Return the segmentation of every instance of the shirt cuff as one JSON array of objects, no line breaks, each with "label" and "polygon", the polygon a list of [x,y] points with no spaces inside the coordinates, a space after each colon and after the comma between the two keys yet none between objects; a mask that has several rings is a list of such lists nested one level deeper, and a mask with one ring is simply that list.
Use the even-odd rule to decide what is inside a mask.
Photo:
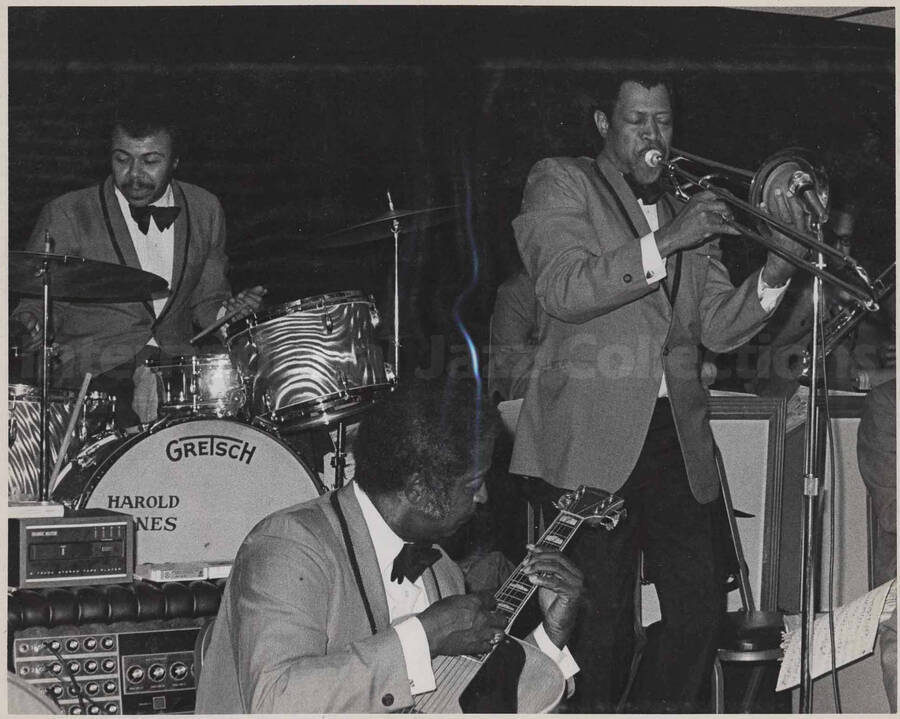
[{"label": "shirt cuff", "polygon": [[566,646],[560,649],[550,640],[542,623],[533,631],[533,636],[540,650],[558,665],[566,681],[574,676],[580,669]]},{"label": "shirt cuff", "polygon": [[415,695],[436,690],[436,685],[431,662],[430,649],[427,637],[419,619],[413,616],[405,619],[393,626],[399,638],[406,668],[411,694]]},{"label": "shirt cuff", "polygon": [[767,313],[772,312],[778,304],[790,283],[789,278],[783,286],[774,288],[768,285],[763,279],[761,270],[758,276],[757,293],[758,298],[763,309]]},{"label": "shirt cuff", "polygon": [[651,232],[640,239],[641,254],[644,276],[648,284],[652,284],[661,280],[667,276],[666,264],[664,260],[661,256],[655,241],[655,234]]}]

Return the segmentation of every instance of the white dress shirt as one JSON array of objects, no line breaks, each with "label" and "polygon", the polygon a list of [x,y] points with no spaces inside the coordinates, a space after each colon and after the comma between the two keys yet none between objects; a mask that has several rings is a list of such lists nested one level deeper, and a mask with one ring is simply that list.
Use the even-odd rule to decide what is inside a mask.
[{"label": "white dress shirt", "polygon": [[[165,230],[160,230],[156,224],[155,219],[151,218],[147,234],[141,232],[129,209],[129,203],[119,189],[115,187],[115,193],[133,243],[141,269],[160,276],[171,286],[174,260],[174,223]],[[170,184],[161,198],[152,204],[153,206],[166,207],[174,206],[174,194]],[[153,300],[154,311],[158,317],[168,300],[168,295]],[[148,342],[149,346],[159,346],[152,336]]]},{"label": "white dress shirt", "polygon": [[[390,579],[394,560],[405,542],[393,532],[364,491],[354,481],[352,485],[373,543],[386,595],[391,624],[399,636],[412,695],[433,691],[436,687],[427,635],[419,620],[415,615],[425,610],[430,605],[421,576],[414,583],[405,578],[399,583]],[[557,663],[567,681],[579,670],[567,648],[559,649],[552,643],[541,624],[533,635],[540,649]]]},{"label": "white dress shirt", "polygon": [[[648,284],[655,284],[666,278],[667,274],[666,262],[660,255],[655,238],[655,233],[659,228],[659,224],[656,204],[645,205],[642,200],[637,201],[643,212],[651,229],[650,233],[641,238],[641,251],[644,276]],[[766,313],[772,312],[777,306],[788,286],[789,281],[781,287],[775,288],[770,287],[764,282],[760,273],[758,277],[757,294],[761,306]],[[657,398],[662,398],[668,396],[665,374],[663,374]]]}]

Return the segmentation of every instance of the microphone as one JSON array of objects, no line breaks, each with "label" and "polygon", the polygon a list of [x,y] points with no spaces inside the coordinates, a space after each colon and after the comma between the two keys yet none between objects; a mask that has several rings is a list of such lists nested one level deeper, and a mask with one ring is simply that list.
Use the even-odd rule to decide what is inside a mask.
[{"label": "microphone", "polygon": [[801,170],[796,170],[792,176],[788,188],[789,194],[798,197],[803,203],[816,221],[820,223],[826,222],[828,218],[828,214],[816,192],[814,183],[811,177],[808,173]]},{"label": "microphone", "polygon": [[644,162],[649,166],[654,168],[659,167],[663,160],[664,154],[658,149],[652,148],[646,152],[643,157]]}]

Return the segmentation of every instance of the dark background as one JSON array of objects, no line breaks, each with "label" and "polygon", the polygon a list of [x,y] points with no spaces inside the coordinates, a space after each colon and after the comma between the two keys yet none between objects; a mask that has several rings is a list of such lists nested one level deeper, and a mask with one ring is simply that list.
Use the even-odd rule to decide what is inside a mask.
[{"label": "dark background", "polygon": [[[313,252],[310,240],[385,212],[387,189],[399,209],[461,203],[458,222],[407,236],[401,243],[402,372],[435,371],[432,351],[450,361],[461,347],[451,311],[456,302],[477,346],[485,348],[495,288],[517,263],[510,221],[516,215],[527,170],[538,158],[562,154],[595,154],[600,149],[590,115],[598,86],[616,68],[640,68],[669,72],[677,82],[676,146],[750,170],[777,151],[797,144],[814,150],[829,170],[835,205],[858,205],[858,258],[875,271],[894,256],[894,30],[820,19],[716,8],[310,7],[9,8],[9,246],[22,247],[43,204],[59,194],[100,181],[107,173],[108,118],[118,92],[149,80],[166,81],[182,107],[189,141],[177,175],[219,195],[227,214],[234,289],[264,283],[274,304],[333,290],[358,289],[373,293],[384,317],[390,314],[390,242]],[[752,242],[729,245],[725,259],[737,280],[762,261],[762,250]]]}]

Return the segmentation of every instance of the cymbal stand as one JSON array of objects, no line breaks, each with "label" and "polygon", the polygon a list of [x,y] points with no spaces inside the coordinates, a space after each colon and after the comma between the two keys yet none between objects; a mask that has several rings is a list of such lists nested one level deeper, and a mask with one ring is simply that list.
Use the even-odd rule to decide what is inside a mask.
[{"label": "cymbal stand", "polygon": [[[49,409],[48,405],[50,370],[50,347],[49,343],[50,323],[51,272],[49,260],[46,256],[42,262],[41,276],[42,280],[43,315],[41,373],[41,388],[40,411],[41,416],[40,431],[40,449],[39,453],[40,465],[38,474],[39,480],[39,502],[47,502],[49,498],[49,453],[48,441],[49,435]],[[47,229],[44,238],[44,251],[47,256],[51,253],[53,242]]]},{"label": "cymbal stand", "polygon": [[[399,243],[400,225],[399,220],[395,218],[391,224],[391,232],[393,236],[393,266],[394,274],[393,281],[394,301],[393,324],[393,352],[395,376],[399,382],[400,375],[399,362],[399,347],[400,345],[399,334]],[[393,212],[394,208],[390,191],[387,191],[387,198],[389,211]]]},{"label": "cymbal stand", "polygon": [[342,487],[344,483],[345,477],[346,456],[345,447],[346,434],[344,421],[339,421],[336,430],[336,437],[333,441],[334,449],[334,454],[331,460],[331,465],[335,470],[334,488],[338,489]]}]

